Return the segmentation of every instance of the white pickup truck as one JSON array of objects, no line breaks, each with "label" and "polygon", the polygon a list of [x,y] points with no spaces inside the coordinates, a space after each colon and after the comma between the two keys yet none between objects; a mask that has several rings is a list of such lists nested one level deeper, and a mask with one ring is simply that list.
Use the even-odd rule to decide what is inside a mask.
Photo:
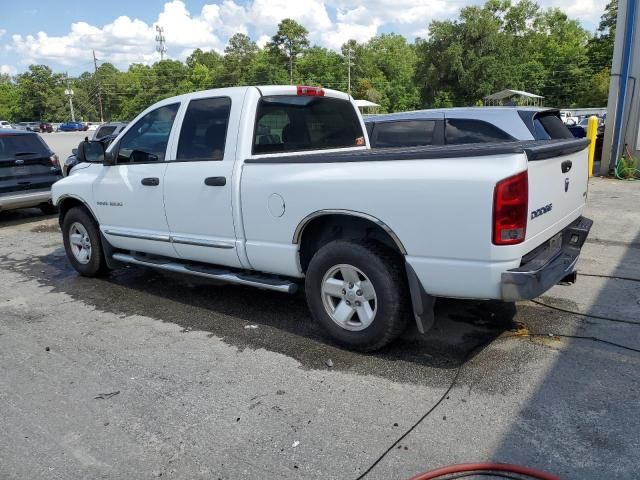
[{"label": "white pickup truck", "polygon": [[400,335],[412,313],[422,333],[432,325],[434,299],[438,296],[512,301],[536,297],[558,282],[575,275],[575,264],[592,222],[581,216],[587,195],[587,141],[580,139],[378,149],[370,149],[364,125],[352,98],[343,93],[315,87],[269,86],[216,89],[169,98],[151,106],[130,123],[105,150],[103,142],[82,142],[78,149],[79,163],[68,177],[53,184],[52,197],[59,210],[65,248],[71,264],[81,275],[94,276],[126,263],[290,293],[303,283],[312,315],[336,342],[366,352],[380,348]]}]

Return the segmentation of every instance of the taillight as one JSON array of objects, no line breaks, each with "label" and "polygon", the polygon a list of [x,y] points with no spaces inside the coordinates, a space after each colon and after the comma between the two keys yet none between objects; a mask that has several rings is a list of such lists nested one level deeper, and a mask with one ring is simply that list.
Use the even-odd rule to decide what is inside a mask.
[{"label": "taillight", "polygon": [[58,156],[55,154],[53,154],[50,156],[50,160],[53,166],[57,168],[60,168],[60,165]]},{"label": "taillight", "polygon": [[526,171],[498,182],[495,187],[494,194],[493,219],[493,243],[496,245],[508,245],[517,244],[523,242],[525,238],[528,213],[528,175]]},{"label": "taillight", "polygon": [[319,87],[301,86],[297,86],[297,95],[300,96],[324,96],[324,92],[323,88]]}]

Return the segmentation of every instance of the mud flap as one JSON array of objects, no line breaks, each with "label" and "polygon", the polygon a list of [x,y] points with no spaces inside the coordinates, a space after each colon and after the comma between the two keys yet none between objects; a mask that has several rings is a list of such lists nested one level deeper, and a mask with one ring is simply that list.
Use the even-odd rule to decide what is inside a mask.
[{"label": "mud flap", "polygon": [[117,251],[108,241],[100,229],[98,228],[102,248],[105,259],[106,266],[110,269],[116,269],[121,268],[124,264],[114,259],[113,254]]},{"label": "mud flap", "polygon": [[435,321],[434,309],[435,303],[435,297],[426,293],[413,268],[409,263],[405,262],[414,316],[418,330],[421,334],[425,334],[433,325]]}]

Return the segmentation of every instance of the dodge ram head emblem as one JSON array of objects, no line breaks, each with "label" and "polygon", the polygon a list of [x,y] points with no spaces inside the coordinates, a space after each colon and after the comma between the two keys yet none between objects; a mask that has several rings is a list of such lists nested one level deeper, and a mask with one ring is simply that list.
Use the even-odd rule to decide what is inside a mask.
[{"label": "dodge ram head emblem", "polygon": [[568,177],[566,178],[565,179],[564,188],[565,192],[567,192],[569,188],[570,180]]}]

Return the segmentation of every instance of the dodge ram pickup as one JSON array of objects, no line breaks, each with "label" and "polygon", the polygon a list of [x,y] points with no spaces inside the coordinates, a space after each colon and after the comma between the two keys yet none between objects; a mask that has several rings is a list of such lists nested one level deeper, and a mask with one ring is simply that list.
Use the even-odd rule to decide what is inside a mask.
[{"label": "dodge ram pickup", "polygon": [[266,86],[216,89],[168,98],[148,108],[126,127],[106,149],[102,142],[86,141],[78,146],[79,163],[68,176],[54,184],[52,192],[69,261],[81,275],[95,276],[122,265],[141,266],[289,293],[302,284],[312,316],[338,344],[364,351],[379,349],[399,336],[412,315],[422,333],[434,322],[433,307],[436,296],[513,301],[534,298],[564,279],[575,277],[575,264],[592,222],[581,215],[587,196],[587,140],[573,139],[371,149],[365,127],[351,96],[319,87]]}]

